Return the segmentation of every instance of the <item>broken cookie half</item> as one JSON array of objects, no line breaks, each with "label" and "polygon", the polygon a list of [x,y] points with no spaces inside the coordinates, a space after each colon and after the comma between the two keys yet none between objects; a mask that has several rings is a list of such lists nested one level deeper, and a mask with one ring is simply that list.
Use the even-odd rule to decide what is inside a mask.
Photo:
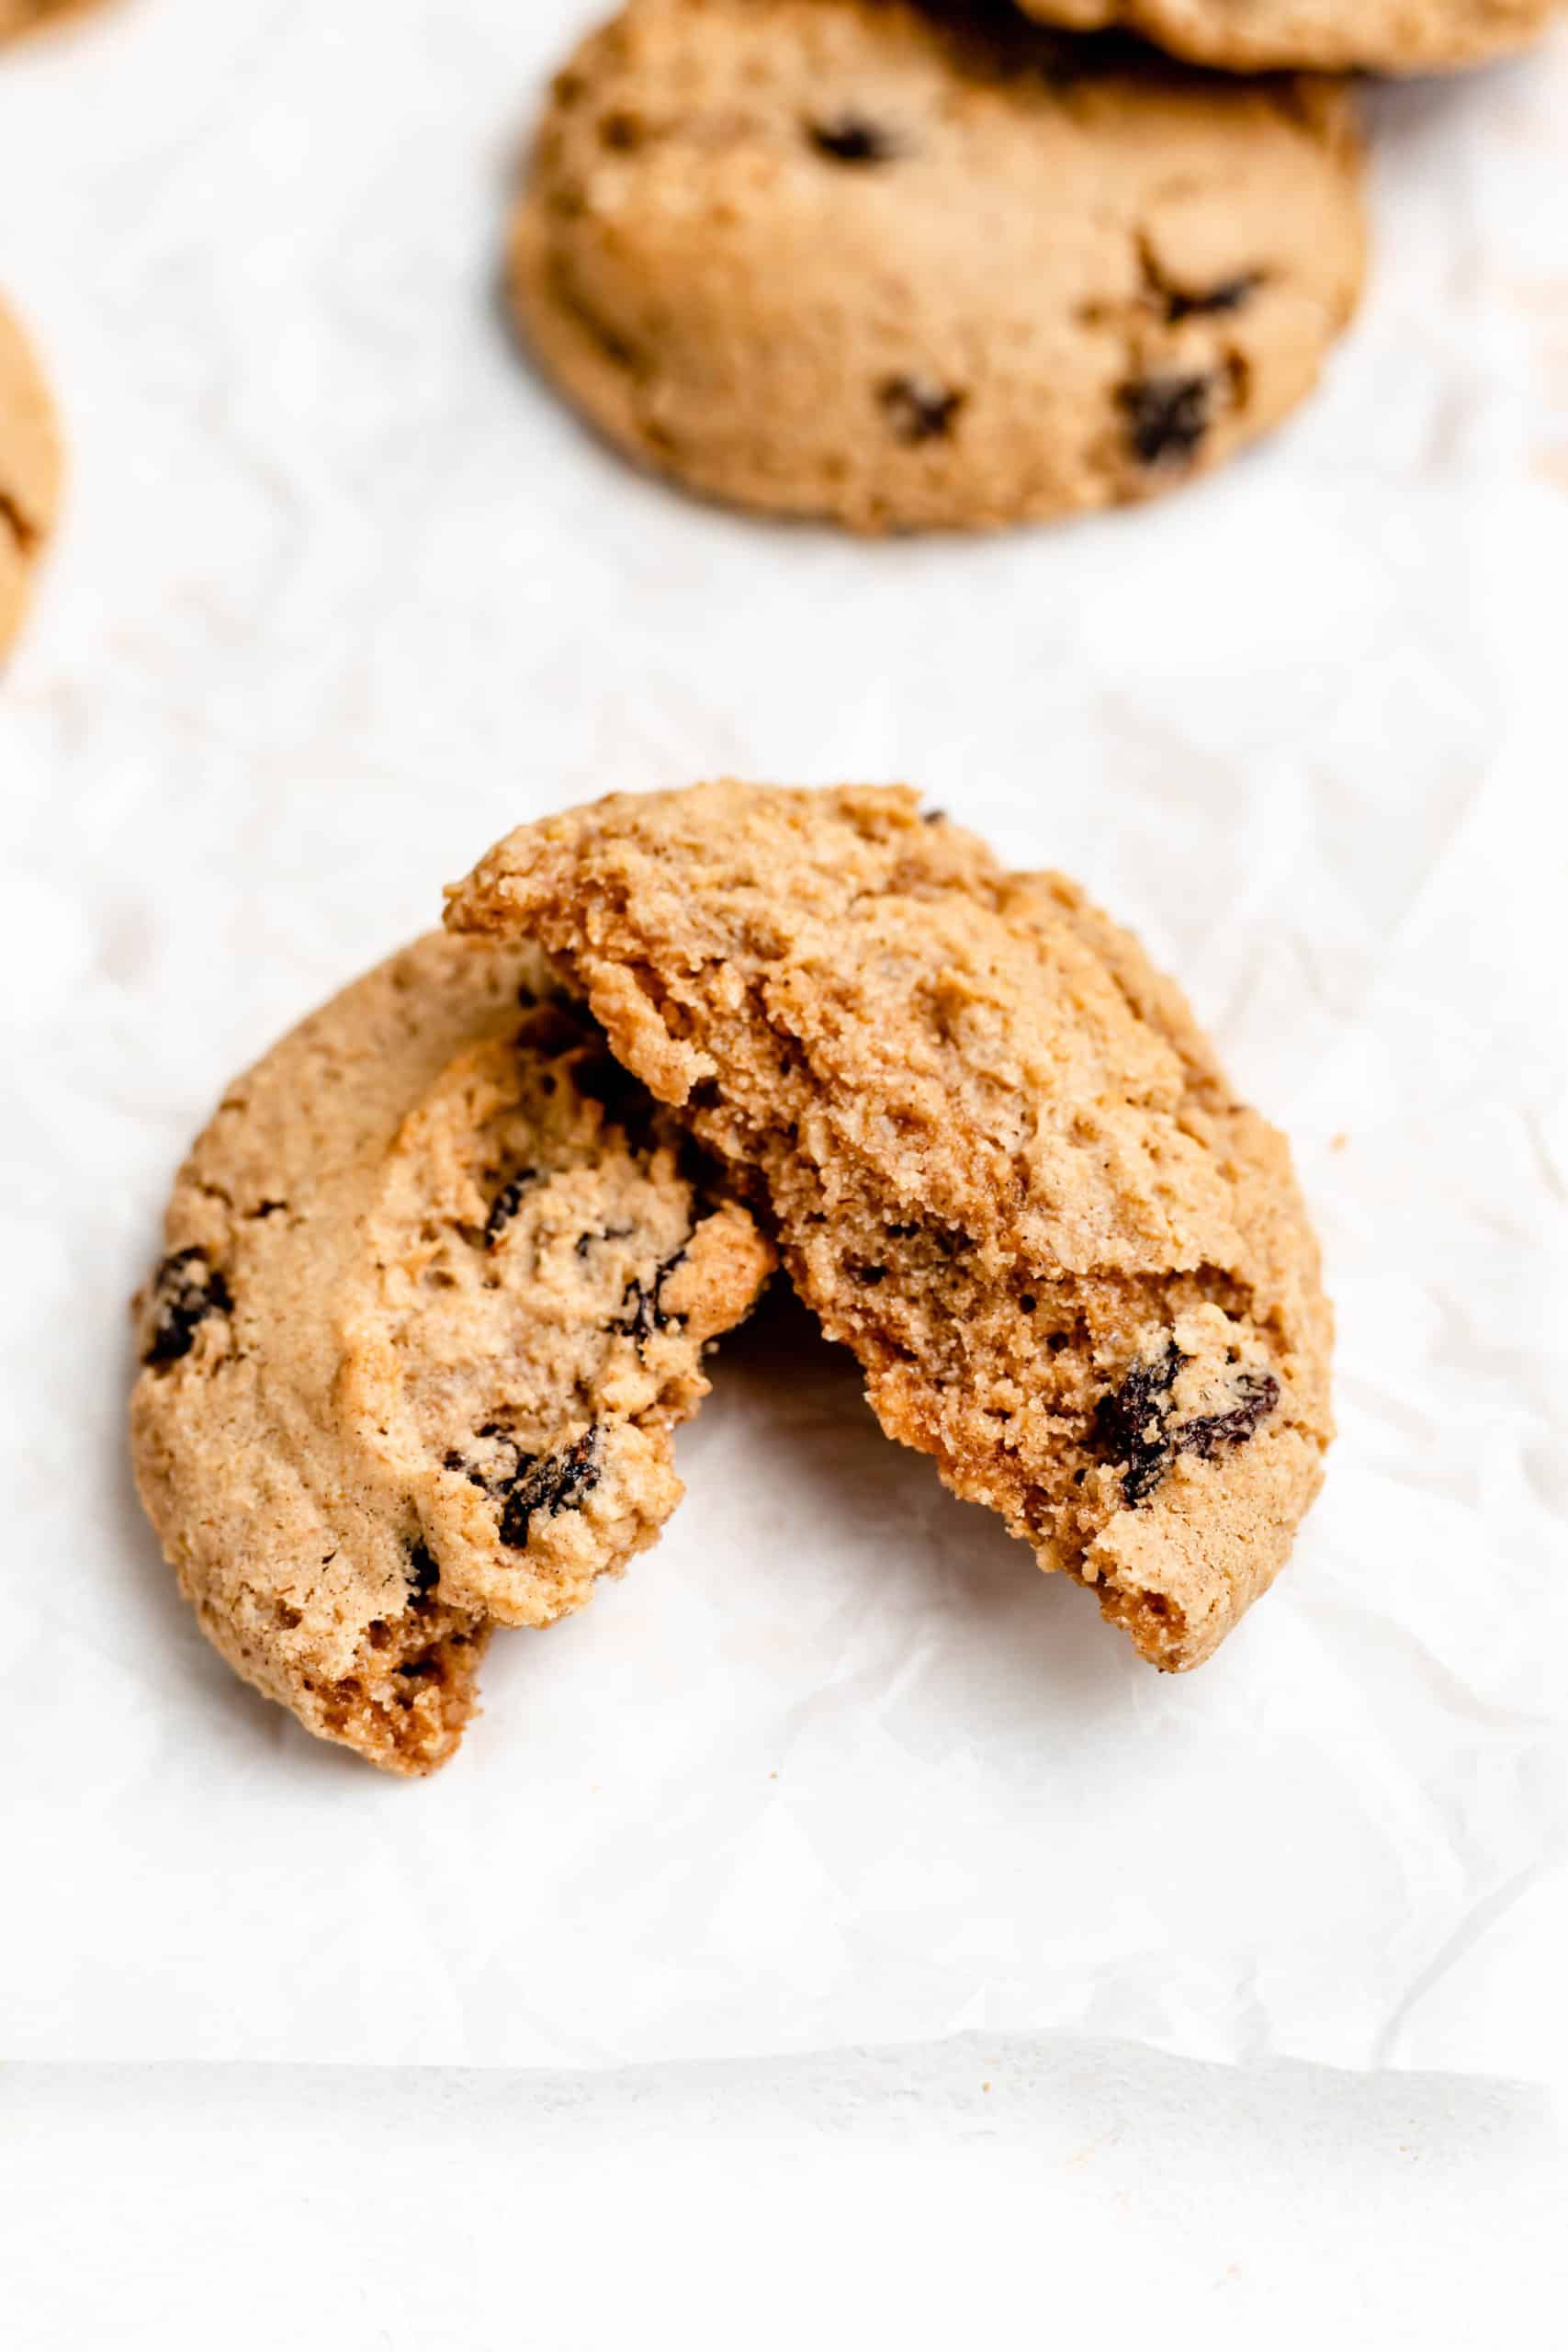
[{"label": "broken cookie half", "polygon": [[395,956],[301,1024],[231,1090],[183,1169],[166,1217],[164,1261],[138,1306],[141,1370],[132,1398],[133,1460],[143,1501],[206,1632],[238,1672],[317,1732],[397,1772],[425,1773],[451,1755],[476,1704],[477,1668],[492,1624],[543,1626],[586,1602],[596,1581],[652,1544],[681,1496],[671,1436],[708,1390],[702,1362],[711,1341],[750,1312],[773,1258],[746,1210],[709,1199],[690,1138],[615,1063],[589,1016],[565,998],[536,948],[435,935]]},{"label": "broken cookie half", "polygon": [[996,1510],[1041,1561],[1089,1585],[1145,1657],[1168,1669],[1208,1657],[1280,1567],[1318,1485],[1329,1436],[1331,1321],[1313,1236],[1282,1137],[1235,1097],[1179,993],[1072,884],[1053,874],[1007,874],[981,842],[896,789],[792,790],[724,783],[639,797],[619,796],[511,834],[450,897],[455,930],[539,940],[586,999],[622,1063],[681,1116],[775,1235],[795,1283],[829,1334],[859,1356],[872,1405],[887,1433],[931,1454],[954,1492]]}]

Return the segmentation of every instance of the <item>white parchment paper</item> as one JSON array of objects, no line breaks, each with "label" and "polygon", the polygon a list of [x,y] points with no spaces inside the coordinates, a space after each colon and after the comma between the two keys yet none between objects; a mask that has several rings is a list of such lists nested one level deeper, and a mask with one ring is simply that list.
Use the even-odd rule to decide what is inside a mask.
[{"label": "white parchment paper", "polygon": [[[582,435],[513,356],[491,290],[510,162],[544,74],[594,8],[568,0],[131,0],[0,60],[0,281],[48,352],[72,441],[71,499],[38,612],[0,690],[6,1500],[0,2035],[9,2056],[594,2064],[1060,2025],[1208,2054],[1549,2072],[1564,2064],[1560,1983],[1568,1912],[1568,1262],[1562,670],[1568,555],[1568,52],[1378,103],[1378,265],[1368,309],[1317,402],[1268,448],[1188,497],[1060,532],[874,546],[720,515],[637,478]],[[1182,977],[1247,1091],[1296,1137],[1341,1313],[1340,1445],[1292,1567],[1210,1668],[1159,1679],[1063,1584],[876,1433],[850,1368],[783,1302],[728,1349],[711,1405],[679,1447],[690,1495],[659,1549],[571,1623],[496,1641],[479,1724],[436,1781],[397,1785],[317,1745],[238,1685],[198,1637],[136,1509],[123,1451],[129,1295],[149,1261],[172,1169],[228,1077],[313,1002],[436,916],[440,888],[512,821],[601,792],[728,772],[795,781],[908,777],[1016,859],[1075,871]]]}]

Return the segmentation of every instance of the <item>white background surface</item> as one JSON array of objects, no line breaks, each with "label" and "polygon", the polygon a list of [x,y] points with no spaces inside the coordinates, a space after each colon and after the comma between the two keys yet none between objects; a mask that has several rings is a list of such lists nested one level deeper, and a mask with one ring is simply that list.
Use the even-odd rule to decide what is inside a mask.
[{"label": "white background surface", "polygon": [[[0,701],[14,1150],[4,1195],[16,1312],[8,1871],[18,1901],[0,1951],[8,2048],[38,2056],[514,2060],[560,2065],[1058,2025],[1246,2062],[1238,2075],[1061,2040],[607,2078],[13,2072],[5,2079],[28,2293],[99,2317],[110,2271],[146,2306],[155,2216],[195,2213],[193,2309],[266,2216],[288,2226],[350,2342],[429,2338],[394,2298],[411,2229],[453,2243],[456,2296],[483,2297],[532,2257],[550,2342],[599,2342],[689,2261],[722,2283],[818,2237],[893,2282],[916,2325],[993,2291],[1024,2339],[1048,2279],[1134,2320],[1166,2286],[1220,2322],[1255,2298],[1395,2310],[1424,2277],[1420,2342],[1463,2341],[1461,2249],[1543,2283],[1555,2143],[1530,2092],[1281,2071],[1283,2055],[1549,2076],[1559,2067],[1564,1844],[1561,1207],[1563,1132],[1556,680],[1568,523],[1568,49],[1465,85],[1392,93],[1379,107],[1379,262],[1367,314],[1315,406],[1270,448],[1187,500],[1065,533],[875,549],[709,514],[632,477],[582,437],[516,364],[487,299],[511,155],[539,75],[591,7],[144,0],[0,67],[0,275],[51,357],[73,452],[70,510],[42,604]],[[1343,1445],[1292,1574],[1204,1677],[1156,1686],[1059,1589],[867,1432],[830,1369],[780,1382],[765,1332],[682,1451],[692,1498],[657,1557],[572,1627],[493,1654],[485,1723],[432,1792],[367,1787],[235,1691],[190,1632],[134,1519],[118,1458],[124,1341],[104,1331],[145,1262],[173,1159],[229,1072],[317,997],[433,916],[435,887],[516,817],[601,791],[727,769],[806,780],[904,774],[1021,859],[1077,871],[1186,980],[1245,1083],[1297,1136],[1341,1305]],[[794,2257],[752,2307],[805,2323],[810,2265]],[[791,1516],[752,1476],[758,1434],[792,1466]],[[940,2218],[988,2260],[938,2287]],[[252,2250],[248,2311],[282,2296]],[[68,2260],[89,2205],[98,2255]],[[1076,2169],[1077,2136],[1121,2153]]]}]

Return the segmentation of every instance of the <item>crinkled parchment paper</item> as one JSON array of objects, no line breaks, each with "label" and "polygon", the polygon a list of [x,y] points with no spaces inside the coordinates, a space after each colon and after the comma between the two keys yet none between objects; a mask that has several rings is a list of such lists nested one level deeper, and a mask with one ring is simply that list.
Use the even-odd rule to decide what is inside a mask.
[{"label": "crinkled parchment paper", "polygon": [[[1066,2026],[1189,2052],[1542,2073],[1559,2064],[1568,1809],[1568,1242],[1562,665],[1568,558],[1568,52],[1379,101],[1374,287],[1320,400],[1269,447],[1190,496],[1062,532],[871,546],[709,512],[633,475],[583,435],[515,359],[492,292],[508,172],[541,77],[592,9],[563,0],[127,0],[0,60],[0,279],[46,350],[70,430],[71,495],[38,612],[0,691],[6,1662],[0,2035],[10,2056],[589,2064]],[[1296,1137],[1341,1314],[1339,1447],[1292,1567],[1211,1667],[1160,1680],[1062,1583],[876,1434],[851,1370],[783,1300],[723,1354],[713,1404],[679,1446],[690,1497],[660,1547],[574,1623],[495,1643],[479,1724],[443,1777],[401,1786],[315,1745],[238,1685],[199,1639],[134,1505],[122,1442],[128,1314],[175,1161],[228,1077],[310,1005],[436,916],[440,888],[511,822],[586,797],[725,771],[789,780],[910,778],[1017,860],[1076,872],[1183,978],[1248,1091]]]}]

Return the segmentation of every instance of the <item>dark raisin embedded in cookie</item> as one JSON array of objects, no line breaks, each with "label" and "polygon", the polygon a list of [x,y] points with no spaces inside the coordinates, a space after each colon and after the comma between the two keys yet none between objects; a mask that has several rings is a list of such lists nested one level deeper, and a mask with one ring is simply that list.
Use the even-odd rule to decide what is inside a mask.
[{"label": "dark raisin embedded in cookie", "polygon": [[599,126],[600,136],[604,144],[612,151],[629,153],[640,147],[646,135],[646,125],[637,114],[627,109],[615,109],[602,118]]},{"label": "dark raisin embedded in cookie", "polygon": [[1212,424],[1213,379],[1205,375],[1162,375],[1123,384],[1117,395],[1126,424],[1133,452],[1141,464],[1151,469],[1186,465],[1200,449]]},{"label": "dark raisin embedded in cookie", "polygon": [[1120,1388],[1100,1400],[1096,1409],[1096,1434],[1111,1458],[1123,1464],[1122,1497],[1130,1507],[1142,1502],[1158,1486],[1178,1453],[1212,1460],[1223,1447],[1244,1444],[1280,1400],[1280,1383],[1270,1372],[1243,1371],[1234,1383],[1235,1404],[1227,1409],[1176,1421],[1171,1413],[1171,1392],[1187,1360],[1172,1340],[1162,1358],[1133,1369]]},{"label": "dark raisin embedded in cookie", "polygon": [[878,164],[894,160],[900,152],[898,141],[886,130],[862,117],[847,113],[832,119],[810,123],[807,127],[812,143],[823,156],[839,163],[852,164]]},{"label": "dark raisin embedded in cookie", "polygon": [[635,1278],[627,1284],[623,1299],[624,1314],[612,1322],[610,1329],[616,1333],[632,1338],[639,1348],[657,1330],[667,1330],[682,1319],[666,1311],[661,1302],[665,1283],[684,1261],[687,1254],[684,1245],[659,1266],[651,1284],[646,1285]]},{"label": "dark raisin embedded in cookie", "polygon": [[147,1366],[165,1365],[184,1358],[192,1349],[198,1326],[211,1314],[231,1312],[232,1301],[222,1272],[212,1267],[204,1250],[197,1246],[174,1254],[162,1262],[155,1276],[150,1304],[151,1322],[141,1360]]},{"label": "dark raisin embedded in cookie", "polygon": [[1131,1506],[1142,1501],[1161,1480],[1171,1459],[1168,1411],[1170,1393],[1185,1361],[1172,1340],[1161,1358],[1133,1368],[1117,1389],[1100,1399],[1095,1410],[1096,1435],[1111,1458],[1124,1464],[1122,1487],[1125,1502]]},{"label": "dark raisin embedded in cookie", "polygon": [[1252,270],[1221,281],[1202,292],[1192,292],[1170,286],[1165,289],[1166,317],[1170,323],[1178,323],[1188,317],[1232,314],[1241,310],[1263,283],[1263,273]]},{"label": "dark raisin embedded in cookie", "polygon": [[493,1250],[498,1246],[507,1227],[514,1217],[528,1187],[536,1181],[538,1170],[529,1168],[522,1170],[503,1186],[492,1201],[485,1225],[485,1239],[487,1247]]},{"label": "dark raisin embedded in cookie", "polygon": [[500,1530],[502,1542],[512,1548],[525,1549],[533,1518],[578,1509],[599,1482],[603,1469],[599,1460],[600,1430],[593,1426],[574,1442],[544,1458],[520,1457],[516,1480],[505,1497]]},{"label": "dark raisin embedded in cookie", "polygon": [[596,1245],[604,1241],[626,1238],[636,1230],[632,1224],[617,1224],[586,1230],[579,1236],[574,1245],[575,1253],[580,1259],[588,1260]]},{"label": "dark raisin embedded in cookie", "polygon": [[964,392],[947,390],[928,377],[905,375],[889,379],[880,387],[878,399],[897,439],[908,446],[918,446],[928,441],[947,437],[964,401]]},{"label": "dark raisin embedded in cookie", "polygon": [[1175,1433],[1175,1442],[1182,1452],[1194,1453],[1203,1459],[1212,1459],[1221,1446],[1245,1443],[1278,1404],[1280,1393],[1279,1382],[1270,1373],[1244,1372],[1235,1382],[1237,1403],[1227,1411],[1198,1417],[1181,1425]]},{"label": "dark raisin embedded in cookie", "polygon": [[423,1600],[434,1589],[439,1581],[439,1566],[423,1537],[413,1541],[409,1546],[407,1574],[411,1589],[418,1600]]}]

